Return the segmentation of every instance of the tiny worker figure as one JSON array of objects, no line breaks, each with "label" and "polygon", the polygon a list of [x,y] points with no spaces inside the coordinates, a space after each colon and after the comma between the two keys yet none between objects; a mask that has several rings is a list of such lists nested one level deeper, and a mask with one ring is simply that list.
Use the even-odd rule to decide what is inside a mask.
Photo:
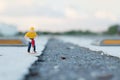
[{"label": "tiny worker figure", "polygon": [[27,32],[24,37],[25,37],[25,38],[28,42],[28,48],[27,52],[30,53],[31,45],[33,48],[33,53],[36,53],[36,51],[35,38],[37,37],[37,33],[35,31],[34,27],[32,27],[31,26],[30,31]]}]

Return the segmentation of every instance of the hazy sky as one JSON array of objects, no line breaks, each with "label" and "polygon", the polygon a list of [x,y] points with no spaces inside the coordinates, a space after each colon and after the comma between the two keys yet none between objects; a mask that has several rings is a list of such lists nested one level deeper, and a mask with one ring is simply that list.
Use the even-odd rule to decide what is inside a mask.
[{"label": "hazy sky", "polygon": [[77,30],[81,29],[82,30],[89,30],[98,31],[102,31],[106,29],[112,24],[119,24],[120,22],[120,0],[0,0],[0,22],[8,23],[17,25],[19,30],[27,30],[29,26],[35,26],[37,30],[48,31],[60,31],[73,30],[71,29]]}]

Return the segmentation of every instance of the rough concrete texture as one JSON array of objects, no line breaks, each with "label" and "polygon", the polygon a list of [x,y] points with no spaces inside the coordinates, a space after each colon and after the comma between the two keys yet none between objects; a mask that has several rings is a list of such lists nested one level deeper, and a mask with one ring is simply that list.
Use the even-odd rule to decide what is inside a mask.
[{"label": "rough concrete texture", "polygon": [[29,75],[28,73],[25,77],[25,80],[120,80],[120,59],[116,57],[106,55],[101,52],[103,51],[92,51],[87,48],[81,47],[78,46],[70,43],[65,43],[59,40],[54,39],[50,39],[47,44],[44,50],[42,55],[38,57],[38,60],[33,64],[29,70]]}]

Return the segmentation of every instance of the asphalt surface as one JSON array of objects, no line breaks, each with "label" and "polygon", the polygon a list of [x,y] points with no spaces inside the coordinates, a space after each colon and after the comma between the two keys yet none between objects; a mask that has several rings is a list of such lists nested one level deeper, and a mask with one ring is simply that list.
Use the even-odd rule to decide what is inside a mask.
[{"label": "asphalt surface", "polygon": [[92,51],[87,48],[81,47],[78,46],[70,43],[66,43],[62,41],[55,39],[50,39],[46,45],[45,49],[43,50],[43,54],[40,56],[38,56],[38,60],[33,64],[32,64],[30,69],[29,70],[29,74],[26,75],[24,80],[120,80],[120,59],[116,57],[106,55],[101,51]]}]

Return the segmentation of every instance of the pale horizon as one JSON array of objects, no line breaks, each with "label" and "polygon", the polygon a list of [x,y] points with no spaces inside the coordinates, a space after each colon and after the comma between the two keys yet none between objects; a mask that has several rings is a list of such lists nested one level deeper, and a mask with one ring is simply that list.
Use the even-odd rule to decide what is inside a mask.
[{"label": "pale horizon", "polygon": [[27,31],[28,30],[30,26],[35,26],[36,30],[43,31],[58,32],[62,32],[72,30],[89,30],[95,32],[99,32],[107,30],[110,25],[119,24],[120,24],[120,19],[119,15],[120,15],[119,5],[120,1],[118,0],[78,0],[19,0],[21,1],[15,0],[0,0],[0,22],[4,22],[2,23],[17,25],[18,30],[25,31]]}]

